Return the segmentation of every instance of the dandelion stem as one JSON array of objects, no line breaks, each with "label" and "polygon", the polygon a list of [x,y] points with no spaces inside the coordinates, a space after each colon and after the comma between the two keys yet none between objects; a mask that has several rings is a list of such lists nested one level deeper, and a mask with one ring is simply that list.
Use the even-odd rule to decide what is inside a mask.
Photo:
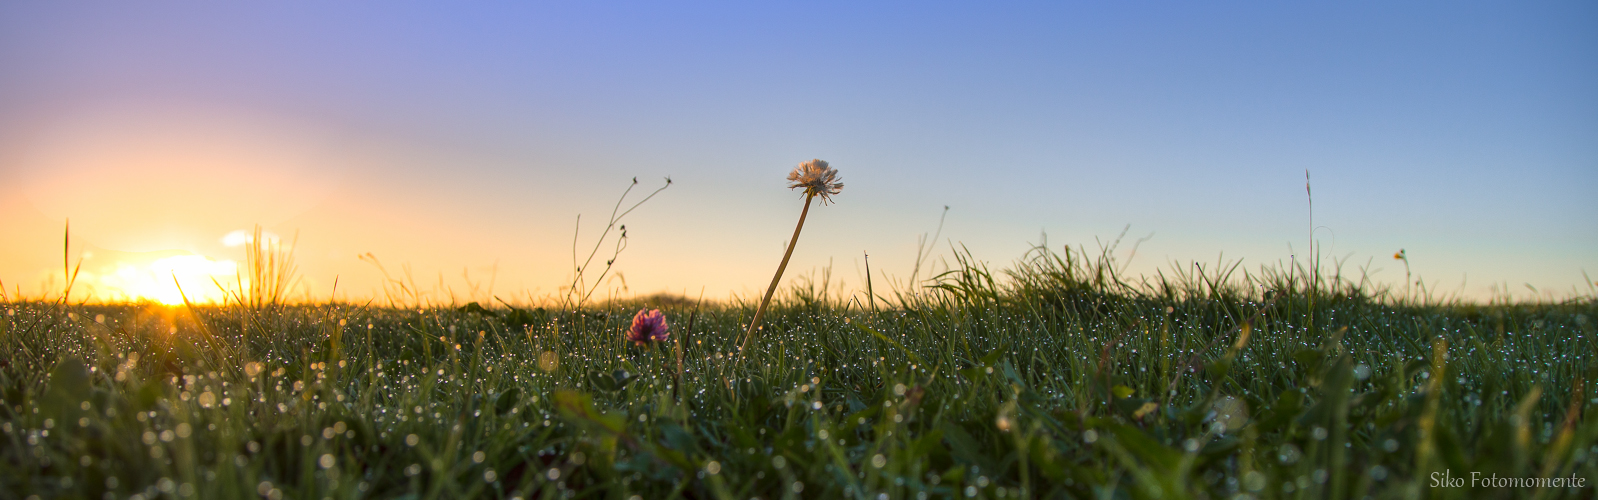
[{"label": "dandelion stem", "polygon": [[787,249],[773,279],[748,328],[740,348],[740,354],[747,351],[755,333],[758,329],[764,314],[780,282],[781,277],[789,261],[798,239],[812,201],[815,196],[814,192],[807,192],[804,206],[792,237],[789,242]]}]

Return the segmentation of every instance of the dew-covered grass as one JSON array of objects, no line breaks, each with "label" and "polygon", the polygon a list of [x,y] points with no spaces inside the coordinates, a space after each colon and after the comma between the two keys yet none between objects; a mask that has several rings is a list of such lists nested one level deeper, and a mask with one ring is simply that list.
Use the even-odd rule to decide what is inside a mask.
[{"label": "dew-covered grass", "polygon": [[[1183,273],[1128,284],[1099,262],[1041,251],[997,275],[965,258],[922,293],[847,302],[812,288],[793,288],[775,303],[749,353],[737,352],[753,304],[611,302],[583,309],[466,306],[379,307],[345,303],[171,307],[149,304],[85,305],[16,300],[0,305],[0,499],[20,498],[430,498],[1240,498],[1593,497],[1598,465],[1598,419],[1584,410],[1598,402],[1594,297],[1539,304],[1427,302],[1300,269]],[[671,341],[638,347],[621,336],[640,307],[661,307],[671,323]],[[1580,488],[1442,488],[1436,478],[1470,478],[1582,478]]]}]

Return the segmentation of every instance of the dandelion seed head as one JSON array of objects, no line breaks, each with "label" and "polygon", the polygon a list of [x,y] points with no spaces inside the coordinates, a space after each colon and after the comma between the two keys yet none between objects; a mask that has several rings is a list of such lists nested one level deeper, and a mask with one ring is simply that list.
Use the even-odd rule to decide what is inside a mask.
[{"label": "dandelion seed head", "polygon": [[826,161],[815,159],[802,163],[791,172],[788,177],[791,189],[804,188],[807,196],[820,196],[824,204],[830,202],[830,196],[838,194],[843,186],[838,177],[838,171],[830,167]]}]

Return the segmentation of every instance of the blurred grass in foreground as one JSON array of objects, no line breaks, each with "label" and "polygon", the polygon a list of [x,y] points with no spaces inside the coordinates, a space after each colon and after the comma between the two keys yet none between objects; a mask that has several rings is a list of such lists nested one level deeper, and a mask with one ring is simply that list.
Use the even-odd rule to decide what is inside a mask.
[{"label": "blurred grass in foreground", "polygon": [[[0,306],[0,498],[728,498],[1592,498],[1598,473],[1598,420],[1583,409],[1595,403],[1595,300],[1590,296],[1558,303],[1478,305],[1421,301],[1304,269],[1186,269],[1133,284],[1122,281],[1109,262],[1039,249],[999,277],[964,255],[926,291],[904,292],[878,311],[803,284],[776,301],[746,360],[735,351],[753,304],[609,303],[583,310],[464,307],[376,308],[348,304],[262,305],[243,297],[231,306],[85,305],[13,301]],[[645,305],[663,308],[671,323],[672,341],[638,348],[620,335],[635,311]],[[1481,476],[1584,478],[1583,488],[1469,488],[1473,471]],[[1444,478],[1465,478],[1467,488],[1433,487]]]}]

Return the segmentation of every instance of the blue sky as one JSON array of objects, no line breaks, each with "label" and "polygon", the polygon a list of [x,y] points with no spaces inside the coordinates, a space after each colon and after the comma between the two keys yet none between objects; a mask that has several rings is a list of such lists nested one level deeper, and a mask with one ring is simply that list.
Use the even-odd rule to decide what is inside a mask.
[{"label": "blue sky", "polygon": [[1313,175],[1316,238],[1327,256],[1348,259],[1350,273],[1369,262],[1374,280],[1401,283],[1404,269],[1390,255],[1405,248],[1414,272],[1441,291],[1486,299],[1497,288],[1527,298],[1532,287],[1561,296],[1590,291],[1581,273],[1598,270],[1598,14],[1598,6],[1583,1],[1524,4],[1390,3],[1019,3],[1007,5],[908,3],[476,3],[75,4],[12,1],[0,10],[0,139],[1,281],[32,294],[59,263],[62,218],[103,270],[136,252],[177,249],[219,260],[242,258],[241,250],[220,245],[222,234],[258,223],[283,236],[298,233],[300,270],[314,293],[326,297],[335,275],[348,298],[377,294],[380,273],[355,256],[369,251],[390,267],[409,265],[417,280],[461,295],[492,275],[497,295],[553,293],[569,274],[574,218],[582,213],[585,244],[633,176],[648,188],[670,175],[674,185],[628,218],[629,244],[618,263],[631,293],[670,291],[719,297],[763,289],[795,219],[802,198],[784,188],[785,171],[811,157],[832,161],[847,185],[836,204],[813,210],[788,275],[797,276],[833,264],[835,278],[858,287],[862,251],[871,253],[873,271],[904,278],[913,266],[916,236],[934,230],[943,206],[951,206],[939,250],[963,243],[979,259],[1004,268],[1047,233],[1049,247],[1106,243],[1129,224],[1128,242],[1145,237],[1130,268],[1139,273],[1193,261],[1240,260],[1251,269],[1301,256],[1311,239],[1303,173]]}]

